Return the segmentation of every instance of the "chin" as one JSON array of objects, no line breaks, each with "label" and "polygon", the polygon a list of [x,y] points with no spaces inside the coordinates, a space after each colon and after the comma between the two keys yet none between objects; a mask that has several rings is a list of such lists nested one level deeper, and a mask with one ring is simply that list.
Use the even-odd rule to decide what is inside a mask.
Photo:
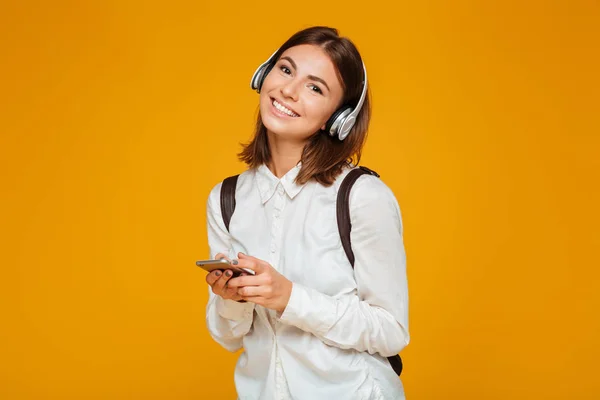
[{"label": "chin", "polygon": [[261,116],[263,124],[267,130],[276,135],[282,137],[294,137],[298,136],[297,129],[294,129],[286,124],[279,121],[275,118],[267,115],[268,116]]},{"label": "chin", "polygon": [[294,127],[292,121],[284,121],[270,114],[269,110],[263,111],[261,106],[261,114],[260,116],[263,124],[267,130],[278,135],[283,136],[287,136],[292,135],[293,137],[295,131],[297,131],[298,127]]}]

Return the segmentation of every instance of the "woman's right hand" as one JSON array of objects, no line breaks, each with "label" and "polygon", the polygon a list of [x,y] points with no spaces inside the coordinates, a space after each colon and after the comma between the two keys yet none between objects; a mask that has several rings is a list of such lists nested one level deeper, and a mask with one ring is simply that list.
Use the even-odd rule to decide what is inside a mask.
[{"label": "woman's right hand", "polygon": [[[228,270],[221,271],[217,270],[210,273],[206,276],[206,282],[211,286],[213,293],[222,297],[222,298],[231,300],[238,301],[242,300],[242,298],[237,292],[239,288],[228,288],[227,283],[233,275],[232,270],[226,269]],[[215,257],[216,259],[220,259],[224,258],[231,263],[231,260],[224,255],[219,252]],[[249,275],[245,273],[241,273],[242,276]]]}]

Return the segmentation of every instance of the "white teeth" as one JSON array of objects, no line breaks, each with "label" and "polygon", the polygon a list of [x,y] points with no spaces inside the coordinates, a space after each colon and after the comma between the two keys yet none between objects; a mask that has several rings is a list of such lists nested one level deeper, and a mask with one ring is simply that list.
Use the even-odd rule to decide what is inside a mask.
[{"label": "white teeth", "polygon": [[279,103],[275,100],[273,100],[273,105],[280,111],[292,117],[298,117],[299,115],[288,109]]}]

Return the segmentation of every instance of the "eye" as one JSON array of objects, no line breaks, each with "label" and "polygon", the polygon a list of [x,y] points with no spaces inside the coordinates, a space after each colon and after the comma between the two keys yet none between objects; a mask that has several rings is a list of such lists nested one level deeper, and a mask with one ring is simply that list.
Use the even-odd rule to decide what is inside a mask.
[{"label": "eye", "polygon": [[323,94],[322,90],[316,85],[312,84],[309,84],[309,88],[313,91],[319,94]]},{"label": "eye", "polygon": [[281,65],[280,68],[280,70],[284,73],[289,75],[290,73],[291,75],[291,70],[286,66],[285,65]]}]

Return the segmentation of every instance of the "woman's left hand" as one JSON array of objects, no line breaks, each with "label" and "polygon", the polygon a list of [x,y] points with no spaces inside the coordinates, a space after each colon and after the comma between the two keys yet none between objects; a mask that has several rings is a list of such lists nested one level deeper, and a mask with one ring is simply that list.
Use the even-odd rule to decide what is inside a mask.
[{"label": "woman's left hand", "polygon": [[285,309],[290,299],[293,283],[277,271],[267,262],[254,257],[248,256],[242,253],[238,253],[238,262],[237,267],[246,268],[254,271],[255,275],[242,276],[230,279],[228,282],[228,288],[236,288],[239,295],[245,300],[282,313]]}]

